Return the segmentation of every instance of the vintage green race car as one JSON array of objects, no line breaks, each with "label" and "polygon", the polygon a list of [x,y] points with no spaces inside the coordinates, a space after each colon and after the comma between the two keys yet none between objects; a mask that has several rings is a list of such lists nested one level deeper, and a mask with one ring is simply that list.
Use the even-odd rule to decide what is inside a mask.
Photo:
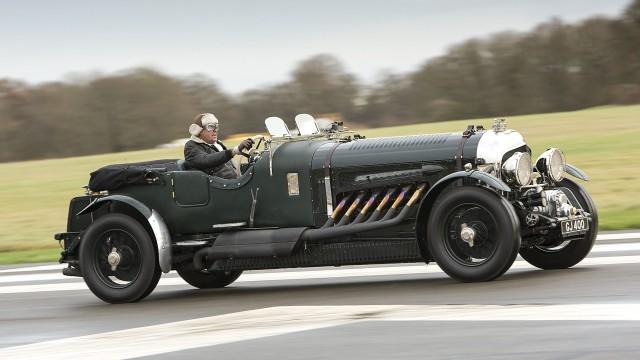
[{"label": "vintage green race car", "polygon": [[566,268],[577,264],[589,253],[597,236],[598,220],[595,205],[585,190],[565,175],[587,180],[585,173],[565,162],[564,154],[557,148],[548,149],[532,163],[531,150],[518,132],[506,129],[504,120],[495,120],[491,130],[471,125],[464,132],[366,139],[344,129],[341,123],[320,123],[305,114],[296,117],[297,130],[293,135],[279,117],[265,120],[270,137],[258,140],[238,179],[230,180],[213,177],[197,170],[184,171],[184,160],[167,160],[107,166],[94,172],[86,195],[71,199],[66,232],[54,236],[65,243],[60,262],[69,263],[63,274],[83,277],[92,292],[107,303],[137,302],[153,291],[162,273],[175,269],[186,282],[198,288],[214,288],[228,286],[240,276],[243,270],[411,262],[436,262],[450,277],[467,282],[492,280],[507,272],[519,252],[526,261],[542,269]]}]

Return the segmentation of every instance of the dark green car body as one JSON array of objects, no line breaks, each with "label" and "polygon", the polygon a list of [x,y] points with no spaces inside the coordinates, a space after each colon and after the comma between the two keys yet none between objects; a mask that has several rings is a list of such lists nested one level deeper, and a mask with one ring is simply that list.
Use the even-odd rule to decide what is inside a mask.
[{"label": "dark green car body", "polygon": [[[501,174],[502,165],[515,154],[530,155],[531,151],[519,136],[470,127],[466,132],[367,139],[356,136],[324,136],[291,138],[269,143],[264,150],[256,151],[238,179],[228,180],[213,177],[196,170],[182,171],[181,161],[162,161],[139,166],[149,173],[144,183],[132,184],[75,198],[71,201],[67,231],[55,236],[65,243],[61,261],[69,264],[67,275],[82,275],[88,265],[105,261],[100,255],[96,261],[83,260],[82,244],[93,223],[102,217],[115,213],[131,217],[145,229],[156,249],[155,259],[159,269],[165,272],[188,265],[204,273],[208,272],[307,266],[332,266],[375,263],[436,261],[442,265],[429,242],[429,227],[439,227],[430,216],[444,194],[456,193],[456,189],[470,188],[509,204],[509,220],[514,230],[509,236],[516,239],[515,250],[554,242],[595,238],[595,209],[590,209],[578,194],[566,200],[591,226],[573,233],[560,234],[557,227],[565,217],[550,216],[537,199],[549,195],[543,191],[563,186],[539,180],[541,190],[531,191],[536,186],[520,186],[506,182],[507,176]],[[456,243],[451,258],[459,257],[461,239],[465,239],[471,252],[461,258],[476,256],[473,242],[490,236],[482,233],[501,231],[499,220],[481,220],[491,218],[493,204],[483,205],[481,198],[475,207],[452,217],[469,217],[482,208],[488,215],[478,217],[474,222],[443,224],[442,237],[455,225],[455,236],[447,241]],[[506,271],[508,267],[479,278],[444,270],[451,275],[464,281],[489,280]],[[507,138],[510,144],[499,150],[480,142],[488,132],[494,141]],[[103,254],[119,259],[124,255],[114,246]],[[567,165],[568,173],[585,178],[577,168]],[[386,192],[389,204],[380,204]],[[371,216],[377,210],[380,217]]]},{"label": "dark green car body", "polygon": [[[324,167],[329,157],[333,202],[337,203],[344,193],[395,184],[382,181],[377,182],[355,181],[360,176],[413,171],[416,183],[420,181],[434,184],[441,178],[455,171],[455,154],[461,137],[448,135],[428,135],[385,139],[368,139],[342,143],[335,141],[307,141],[286,143],[279,146],[273,159],[273,175],[269,174],[269,157],[265,154],[235,182],[212,177],[198,171],[171,171],[160,174],[160,181],[150,186],[143,185],[126,187],[111,192],[131,197],[158,211],[173,233],[188,234],[210,232],[215,224],[248,222],[252,200],[251,189],[258,192],[255,213],[255,227],[311,227],[323,225],[327,221],[325,175]],[[296,174],[299,181],[299,194],[288,195],[287,174]],[[479,136],[469,138],[466,149],[468,156],[464,161],[472,161],[475,157],[474,144]],[[425,151],[425,144],[434,143]]]}]

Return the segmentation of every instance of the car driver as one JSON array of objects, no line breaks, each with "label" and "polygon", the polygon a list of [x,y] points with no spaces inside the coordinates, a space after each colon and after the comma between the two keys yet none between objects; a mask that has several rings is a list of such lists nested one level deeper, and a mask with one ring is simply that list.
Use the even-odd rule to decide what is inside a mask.
[{"label": "car driver", "polygon": [[189,126],[190,140],[186,143],[184,148],[185,164],[188,169],[197,169],[213,176],[229,179],[233,179],[238,177],[238,172],[230,160],[235,156],[251,148],[254,142],[251,138],[243,139],[237,146],[232,149],[227,149],[223,143],[218,139],[219,129],[219,122],[213,113],[203,113],[198,115],[193,119],[193,123]]}]

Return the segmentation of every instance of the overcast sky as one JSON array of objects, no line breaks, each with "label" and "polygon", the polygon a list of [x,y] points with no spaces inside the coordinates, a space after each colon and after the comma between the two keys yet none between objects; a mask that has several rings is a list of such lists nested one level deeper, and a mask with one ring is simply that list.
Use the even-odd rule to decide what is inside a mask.
[{"label": "overcast sky", "polygon": [[236,93],[253,87],[271,84],[286,80],[297,62],[318,53],[330,53],[341,59],[348,69],[364,81],[372,81],[381,70],[404,72],[414,70],[428,58],[442,54],[448,46],[472,37],[480,37],[503,30],[526,30],[555,16],[567,22],[575,22],[595,15],[618,16],[631,0],[321,0],[313,1],[297,0],[245,1],[184,0],[180,1],[122,0],[93,1],[89,0],[48,1],[16,0],[0,0],[0,76],[25,80],[31,83],[63,79],[70,73],[98,71],[108,73],[137,66],[151,66],[175,76],[200,72],[210,75],[227,91]]}]

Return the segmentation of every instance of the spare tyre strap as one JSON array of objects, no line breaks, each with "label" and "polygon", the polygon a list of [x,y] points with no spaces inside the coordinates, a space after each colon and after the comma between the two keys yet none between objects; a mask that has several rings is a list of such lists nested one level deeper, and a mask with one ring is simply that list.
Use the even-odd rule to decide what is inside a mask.
[{"label": "spare tyre strap", "polygon": [[464,146],[468,138],[475,134],[475,130],[473,125],[469,125],[468,127],[463,133],[458,145],[457,152],[455,156],[457,170],[463,170],[463,166],[462,163]]}]

